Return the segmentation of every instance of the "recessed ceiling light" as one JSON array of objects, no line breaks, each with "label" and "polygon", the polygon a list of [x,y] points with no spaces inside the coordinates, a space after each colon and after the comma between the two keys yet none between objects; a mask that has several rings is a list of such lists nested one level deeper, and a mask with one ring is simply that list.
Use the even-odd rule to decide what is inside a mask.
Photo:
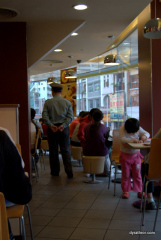
[{"label": "recessed ceiling light", "polygon": [[79,34],[75,32],[70,35],[72,36],[77,36]]},{"label": "recessed ceiling light", "polygon": [[77,10],[83,10],[87,9],[87,5],[83,4],[77,4],[79,5],[74,5],[73,8]]},{"label": "recessed ceiling light", "polygon": [[63,50],[61,49],[56,49],[53,51],[57,52],[61,52]]}]

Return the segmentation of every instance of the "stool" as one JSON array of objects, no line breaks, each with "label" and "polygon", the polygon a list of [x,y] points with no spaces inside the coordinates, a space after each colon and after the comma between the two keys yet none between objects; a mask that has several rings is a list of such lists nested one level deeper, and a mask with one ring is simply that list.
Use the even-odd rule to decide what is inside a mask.
[{"label": "stool", "polygon": [[90,183],[93,184],[100,183],[103,181],[96,180],[95,175],[96,174],[101,174],[104,170],[105,157],[103,156],[83,156],[82,159],[84,171],[86,173],[92,174],[92,180],[88,180],[84,182],[86,183]]},{"label": "stool", "polygon": [[79,161],[79,166],[82,166],[81,162],[82,164],[82,147],[72,146],[71,147],[71,154],[73,158],[74,159]]}]

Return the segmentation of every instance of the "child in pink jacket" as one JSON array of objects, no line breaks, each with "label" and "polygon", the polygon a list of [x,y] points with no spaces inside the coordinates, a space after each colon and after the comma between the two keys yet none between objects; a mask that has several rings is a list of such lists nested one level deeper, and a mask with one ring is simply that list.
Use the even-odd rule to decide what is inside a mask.
[{"label": "child in pink jacket", "polygon": [[[132,191],[138,192],[142,192],[142,187],[141,166],[141,160],[143,157],[141,154],[139,149],[133,149],[126,143],[134,143],[143,142],[147,140],[150,136],[150,134],[144,130],[144,129],[139,126],[139,122],[137,119],[133,118],[128,118],[130,119],[126,120],[125,125],[120,128],[120,137],[121,145],[120,160],[122,171],[122,179],[121,186],[123,191],[122,198],[126,198],[125,199],[129,198],[129,191],[134,190]],[[133,189],[131,186],[131,170],[132,168],[133,185]]]}]

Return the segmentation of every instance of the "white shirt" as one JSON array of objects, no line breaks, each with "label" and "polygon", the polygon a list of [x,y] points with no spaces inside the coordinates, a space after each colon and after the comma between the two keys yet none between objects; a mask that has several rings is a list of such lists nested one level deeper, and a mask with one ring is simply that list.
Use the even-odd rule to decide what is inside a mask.
[{"label": "white shirt", "polygon": [[133,154],[138,151],[140,150],[138,149],[132,149],[129,145],[128,147],[127,143],[132,143],[134,139],[139,139],[143,136],[141,135],[146,135],[147,138],[151,137],[150,136],[150,134],[142,128],[140,127],[138,132],[137,132],[134,134],[127,133],[127,131],[126,131],[124,126],[122,126],[119,131],[120,138],[121,144],[121,151],[125,153],[132,154]]}]

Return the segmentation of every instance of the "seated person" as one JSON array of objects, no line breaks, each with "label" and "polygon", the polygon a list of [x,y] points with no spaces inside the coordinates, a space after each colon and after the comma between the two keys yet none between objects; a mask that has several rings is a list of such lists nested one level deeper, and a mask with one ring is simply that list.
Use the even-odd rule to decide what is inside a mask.
[{"label": "seated person", "polygon": [[87,124],[92,122],[92,114],[93,114],[95,110],[100,110],[97,108],[92,108],[89,113],[89,114],[84,117],[80,119],[80,124],[77,136],[78,136],[78,138],[80,141],[82,147],[83,147],[85,140],[84,133],[84,129]]},{"label": "seated person", "polygon": [[109,133],[109,128],[102,124],[101,121],[103,118],[103,112],[98,109],[99,110],[95,110],[92,116],[93,121],[85,126],[84,133],[85,131],[85,141],[83,147],[83,154],[87,156],[105,156],[105,165],[104,172],[105,170],[105,175],[108,175],[110,170],[110,161],[108,153],[108,149],[106,145],[106,142],[107,136]]},{"label": "seated person", "polygon": [[80,140],[79,140],[77,135],[78,133],[80,124],[80,120],[85,117],[90,113],[88,112],[82,111],[81,113],[80,111],[79,118],[79,122],[75,128],[73,132],[73,134],[71,138],[71,145],[74,146],[80,146],[81,148]]},{"label": "seated person", "polygon": [[85,112],[83,111],[82,110],[79,114],[79,116],[72,121],[69,126],[70,132],[70,139],[72,136],[75,128],[79,123],[83,113]]},{"label": "seated person", "polygon": [[[6,202],[6,207],[9,207],[15,205],[13,204],[18,204],[22,205],[26,204],[31,201],[32,195],[32,190],[29,178],[25,175],[24,167],[24,163],[7,129],[1,128],[0,129],[0,190],[4,195]],[[11,240],[12,238],[12,234],[10,229],[10,225],[9,224],[10,238]]]},{"label": "seated person", "polygon": [[42,118],[40,118],[39,121],[41,124],[43,130],[43,134],[42,138],[43,140],[47,140],[47,132],[48,126],[45,124],[44,123]]}]

